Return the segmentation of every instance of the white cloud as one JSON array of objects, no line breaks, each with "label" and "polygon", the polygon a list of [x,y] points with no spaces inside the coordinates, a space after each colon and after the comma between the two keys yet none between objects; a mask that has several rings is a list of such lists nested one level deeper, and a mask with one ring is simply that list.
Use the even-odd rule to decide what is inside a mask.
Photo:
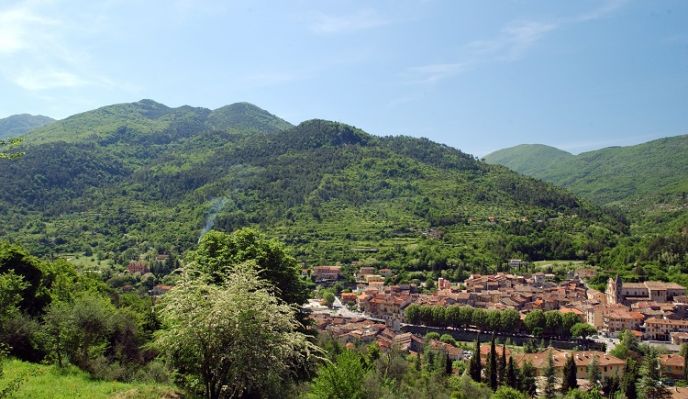
[{"label": "white cloud", "polygon": [[439,64],[431,64],[413,67],[409,68],[402,74],[407,83],[412,83],[431,84],[453,76],[461,72],[466,66],[464,63],[441,63]]},{"label": "white cloud", "polygon": [[316,14],[310,28],[313,32],[321,34],[331,34],[344,33],[370,29],[388,25],[392,21],[381,16],[376,12],[370,9],[365,9],[349,15],[329,15],[322,13]]},{"label": "white cloud", "polygon": [[115,87],[110,80],[93,69],[89,54],[80,49],[75,40],[79,37],[89,33],[103,23],[101,14],[85,11],[76,15],[61,15],[60,2],[55,0],[22,0],[4,8],[0,7],[0,77],[23,89],[34,92],[63,88],[71,88],[92,85]]},{"label": "white cloud", "polygon": [[32,91],[36,91],[60,88],[70,88],[88,85],[90,82],[76,75],[66,71],[48,70],[32,70],[22,72],[13,78],[13,82],[24,89]]},{"label": "white cloud", "polygon": [[624,4],[626,0],[609,0],[602,6],[585,13],[567,18],[560,18],[547,21],[519,20],[512,21],[501,28],[497,35],[492,38],[472,41],[463,47],[461,56],[457,57],[457,61],[452,63],[432,64],[407,68],[401,75],[406,83],[418,83],[433,84],[489,62],[514,62],[525,56],[529,50],[550,33],[564,26],[574,24],[587,22],[606,17],[618,9]]}]

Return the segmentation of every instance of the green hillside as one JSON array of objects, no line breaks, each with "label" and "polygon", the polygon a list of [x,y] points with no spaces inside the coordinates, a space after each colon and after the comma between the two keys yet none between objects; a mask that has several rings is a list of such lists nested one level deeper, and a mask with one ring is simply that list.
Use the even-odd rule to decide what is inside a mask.
[{"label": "green hillside", "polygon": [[377,137],[348,125],[320,120],[307,121],[295,127],[259,108],[246,104],[236,104],[213,111],[190,107],[170,108],[146,99],[137,103],[108,106],[62,120],[28,135],[24,158],[0,166],[0,184],[7,189],[0,193],[0,217],[7,221],[0,228],[0,237],[19,242],[40,254],[93,253],[98,259],[109,258],[122,263],[152,249],[181,253],[195,244],[205,226],[230,231],[243,226],[255,226],[287,242],[303,262],[331,262],[375,258],[387,264],[422,269],[468,264],[472,267],[491,267],[514,255],[540,259],[583,259],[615,241],[626,225],[561,189],[478,160],[455,149],[426,140],[407,137]]},{"label": "green hillside", "polygon": [[562,150],[549,146],[538,144],[523,144],[520,145],[496,151],[485,156],[484,160],[489,163],[502,165],[523,174],[536,177],[540,174],[551,168],[556,168],[558,163],[574,158],[574,155]]},{"label": "green hillside", "polygon": [[548,148],[548,150],[535,150],[533,146],[519,146],[498,151],[485,157],[487,162],[504,165],[518,172],[568,188],[577,194],[601,204],[619,205],[632,209],[646,208],[651,205],[672,203],[679,206],[685,205],[685,197],[684,193],[688,192],[688,135],[684,135],[656,140],[638,145],[625,147],[614,147],[583,153],[576,156],[561,156],[554,160],[553,154],[569,154],[543,145],[536,148]]},{"label": "green hillside", "polygon": [[44,116],[39,115],[19,114],[0,119],[0,139],[10,137],[14,137],[19,136],[32,130],[36,129],[54,122],[54,119]]}]

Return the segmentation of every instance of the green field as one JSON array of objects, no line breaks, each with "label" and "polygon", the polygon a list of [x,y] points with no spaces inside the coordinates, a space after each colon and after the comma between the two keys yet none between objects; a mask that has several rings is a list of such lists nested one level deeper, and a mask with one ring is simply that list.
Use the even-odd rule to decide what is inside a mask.
[{"label": "green field", "polygon": [[8,382],[19,378],[23,381],[12,397],[18,399],[38,399],[45,398],[58,399],[87,398],[91,399],[108,398],[128,399],[139,398],[145,399],[162,398],[177,398],[182,397],[174,387],[165,385],[145,383],[127,383],[93,380],[84,372],[74,367],[60,369],[55,366],[42,365],[14,360],[9,360],[3,364],[4,375],[0,382],[0,389],[4,388]]}]

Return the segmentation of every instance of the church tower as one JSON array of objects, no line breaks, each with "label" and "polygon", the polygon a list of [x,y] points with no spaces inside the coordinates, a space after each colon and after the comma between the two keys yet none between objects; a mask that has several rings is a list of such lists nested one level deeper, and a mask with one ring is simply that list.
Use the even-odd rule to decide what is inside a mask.
[{"label": "church tower", "polygon": [[607,294],[607,304],[617,304],[622,302],[623,300],[621,293],[622,293],[622,284],[623,286],[622,280],[618,274],[617,274],[615,278],[613,279],[610,277],[608,281],[606,296]]}]

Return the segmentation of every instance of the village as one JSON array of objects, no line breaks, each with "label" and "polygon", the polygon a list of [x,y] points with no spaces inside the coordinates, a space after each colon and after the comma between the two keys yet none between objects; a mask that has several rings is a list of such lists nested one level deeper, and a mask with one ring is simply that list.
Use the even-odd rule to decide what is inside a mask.
[{"label": "village", "polygon": [[[623,334],[631,334],[638,342],[658,348],[663,378],[685,380],[685,360],[678,352],[682,344],[688,343],[688,298],[686,288],[674,283],[654,281],[624,282],[618,277],[609,279],[605,293],[587,286],[584,278],[589,271],[572,272],[558,282],[555,275],[539,272],[521,275],[508,273],[484,275],[474,274],[462,282],[454,283],[439,277],[434,291],[429,292],[417,284],[386,285],[393,272],[387,268],[361,267],[355,271],[356,288],[342,291],[330,306],[324,306],[321,300],[312,299],[307,307],[318,330],[345,345],[352,346],[376,344],[382,350],[396,349],[412,355],[422,353],[427,345],[446,354],[453,361],[471,359],[473,346],[465,343],[480,339],[484,344],[480,348],[481,363],[485,364],[490,351],[489,338],[496,335],[501,342],[518,343],[538,342],[540,348],[535,351],[526,351],[515,345],[501,347],[499,355],[510,356],[520,366],[528,361],[542,379],[551,354],[557,374],[562,375],[567,357],[573,356],[581,386],[585,386],[593,361],[603,377],[623,375],[625,361],[613,355],[613,350]],[[493,330],[469,321],[457,328],[448,322],[438,325],[408,318],[412,307],[442,308],[448,313],[451,308],[463,309],[469,307],[476,313],[479,309],[496,314],[517,312],[522,323],[534,318],[528,314],[555,311],[581,325],[589,333],[578,336],[553,336],[541,332]],[[322,286],[332,285],[342,278],[342,266],[315,266],[309,272],[313,281]],[[673,398],[688,398],[688,388],[672,387]],[[440,335],[453,338],[439,340]]]}]

